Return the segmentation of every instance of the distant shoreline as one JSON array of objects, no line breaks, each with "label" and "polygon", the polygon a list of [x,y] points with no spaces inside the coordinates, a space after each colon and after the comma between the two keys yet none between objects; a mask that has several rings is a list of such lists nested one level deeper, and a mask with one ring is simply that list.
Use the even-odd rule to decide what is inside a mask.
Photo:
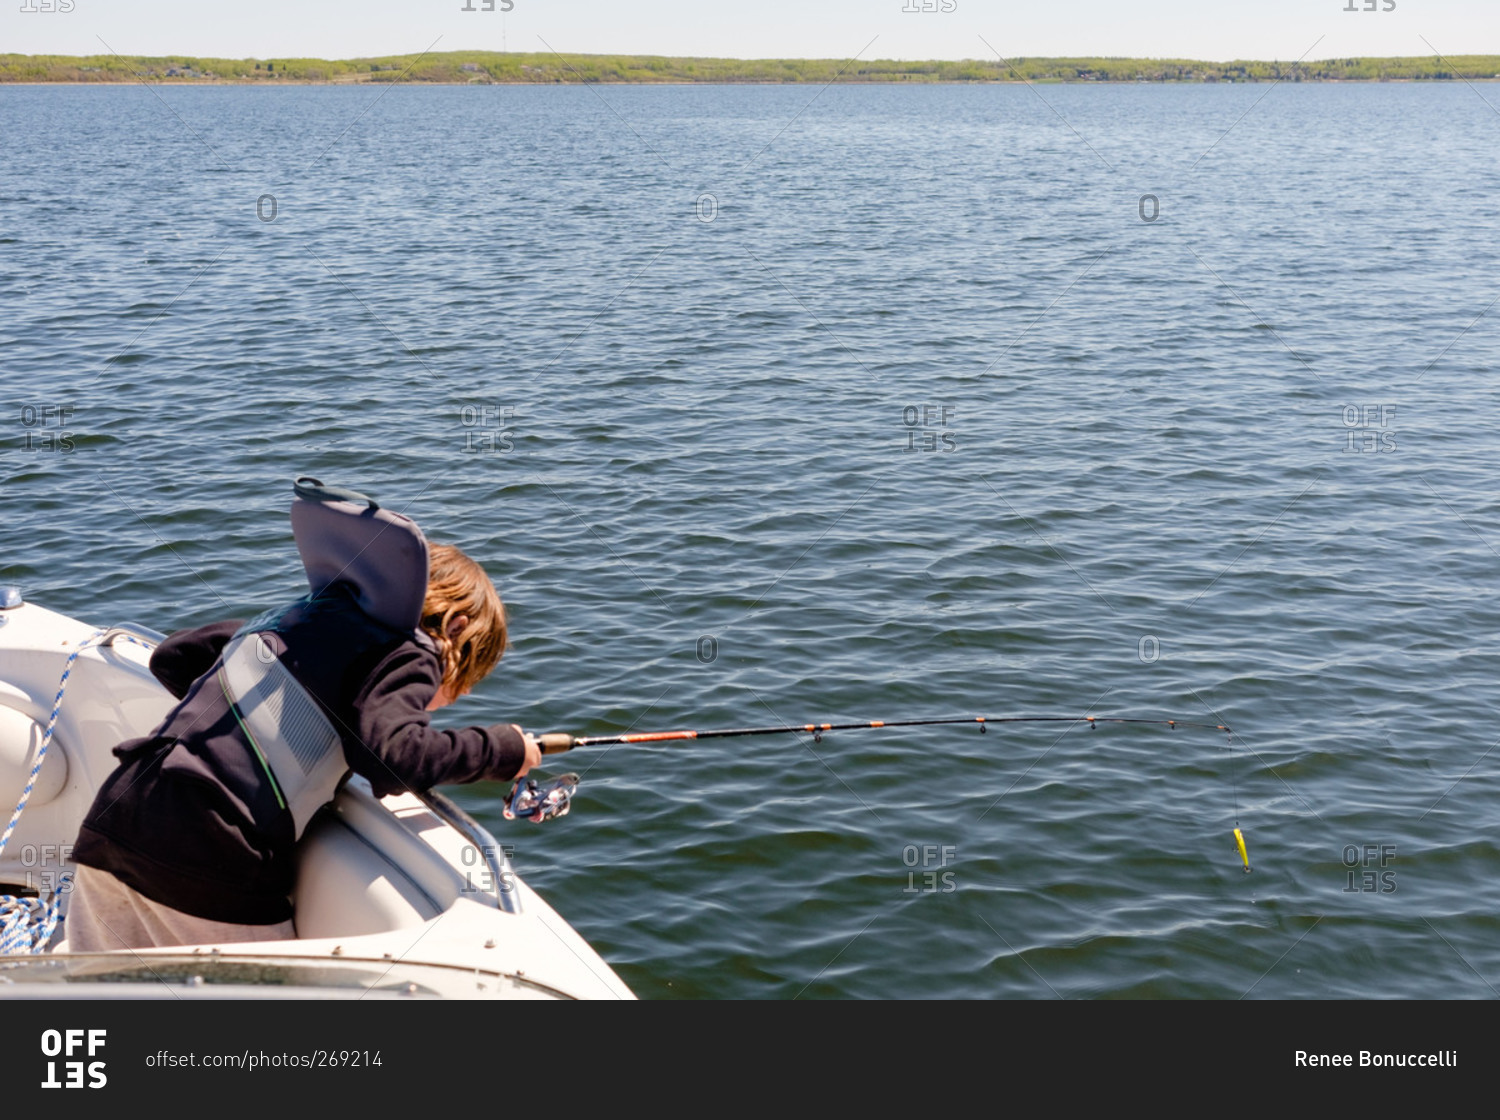
[{"label": "distant shoreline", "polygon": [[[1148,81],[1143,79],[1051,80],[930,80],[913,83],[902,83],[881,79],[840,81],[836,84],[854,86],[997,86],[1052,85],[1096,86],[1258,84],[1255,80],[1218,82],[1197,80]],[[441,87],[464,88],[474,86],[552,87],[557,85],[686,87],[693,86],[777,86],[807,84],[783,81],[669,81],[639,82],[626,80],[550,83],[522,81],[423,81],[398,83],[410,87]],[[266,88],[337,87],[387,84],[353,80],[289,80],[259,81],[251,79],[164,80],[150,84],[199,88],[228,87]],[[0,90],[13,87],[46,88],[63,86],[110,87],[140,84],[140,78],[96,81],[18,81],[0,80]],[[1324,79],[1306,78],[1298,84],[1318,85],[1331,84],[1354,85],[1402,84],[1439,85],[1436,81],[1410,78]],[[1496,83],[1500,76],[1464,79],[1471,82]]]},{"label": "distant shoreline", "polygon": [[965,60],[740,59],[463,51],[341,60],[311,59],[227,59],[185,55],[141,56],[67,56],[0,54],[0,85],[97,85],[145,82],[169,85],[564,85],[571,84],[632,85],[939,84],[1250,84],[1270,82],[1332,82],[1493,81],[1500,78],[1500,55],[1485,55],[1335,59],[1303,63],[1250,60],[1207,62],[1199,60],[1074,57]]}]

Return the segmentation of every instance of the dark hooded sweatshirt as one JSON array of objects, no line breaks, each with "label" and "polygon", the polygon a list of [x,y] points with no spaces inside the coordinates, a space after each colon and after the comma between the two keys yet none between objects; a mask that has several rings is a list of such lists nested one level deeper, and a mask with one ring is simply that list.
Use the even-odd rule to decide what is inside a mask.
[{"label": "dark hooded sweatshirt", "polygon": [[[181,702],[150,736],[122,743],[114,752],[121,762],[102,785],[75,841],[74,857],[79,863],[108,872],[151,900],[199,918],[249,925],[273,924],[291,918],[296,846],[293,821],[240,728],[218,679],[219,654],[242,623],[227,621],[172,634],[151,655],[150,670]],[[431,728],[426,707],[438,690],[442,671],[436,651],[415,634],[392,631],[366,616],[339,585],[318,598],[295,606],[265,638],[300,684],[315,698],[340,735],[349,768],[369,780],[377,796],[447,784],[512,779],[524,760],[524,741],[508,724],[441,731]]]}]

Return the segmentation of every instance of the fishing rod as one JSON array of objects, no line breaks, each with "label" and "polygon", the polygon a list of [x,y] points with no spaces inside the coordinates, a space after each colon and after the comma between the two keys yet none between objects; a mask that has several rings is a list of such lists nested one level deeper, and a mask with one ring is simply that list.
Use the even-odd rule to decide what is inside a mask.
[{"label": "fishing rod", "polygon": [[[1087,723],[1092,731],[1100,723],[1130,724],[1211,729],[1224,732],[1228,741],[1232,741],[1232,729],[1225,724],[1166,719],[1082,716],[1042,716],[1002,717],[972,716],[905,720],[879,720],[845,723],[809,723],[777,726],[702,730],[687,729],[602,736],[576,736],[558,731],[534,737],[543,755],[560,754],[580,747],[678,741],[763,735],[809,733],[820,743],[825,732],[919,726],[975,724],[983,734],[988,724],[1035,723]],[[516,782],[506,803],[505,814],[510,820],[520,816],[537,822],[566,814],[580,777],[570,773],[541,785],[529,778]],[[1247,849],[1239,823],[1236,791],[1236,826],[1233,831],[1236,847],[1247,875],[1251,870]]]},{"label": "fishing rod", "polygon": [[1003,717],[969,716],[965,717],[906,720],[879,720],[849,723],[813,723],[779,726],[708,730],[683,730],[625,734],[613,736],[595,736],[575,737],[566,733],[550,733],[535,737],[543,755],[561,753],[578,747],[794,733],[811,733],[819,743],[825,732],[879,728],[977,723],[982,734],[988,724],[1039,722],[1086,723],[1092,728],[1099,723],[1140,724],[1205,728],[1222,731],[1228,736],[1233,734],[1227,725],[1169,719],[1153,719],[1083,716],[1043,716]]}]

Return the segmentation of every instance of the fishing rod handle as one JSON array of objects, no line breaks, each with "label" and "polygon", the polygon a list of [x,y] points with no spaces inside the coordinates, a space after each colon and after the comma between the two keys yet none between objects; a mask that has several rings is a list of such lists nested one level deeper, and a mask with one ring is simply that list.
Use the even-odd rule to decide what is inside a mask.
[{"label": "fishing rod handle", "polygon": [[570,734],[564,733],[549,733],[534,737],[543,755],[562,753],[573,748],[574,740]]}]

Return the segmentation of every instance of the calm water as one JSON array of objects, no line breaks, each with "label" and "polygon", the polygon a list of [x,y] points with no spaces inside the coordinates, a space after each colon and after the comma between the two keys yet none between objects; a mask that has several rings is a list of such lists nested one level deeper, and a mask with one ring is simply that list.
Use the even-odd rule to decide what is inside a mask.
[{"label": "calm water", "polygon": [[[249,613],[296,593],[301,577],[286,518],[290,479],[301,472],[368,491],[484,561],[512,610],[513,648],[495,675],[447,716],[582,733],[919,717],[1089,714],[1229,723],[1236,731],[1033,723],[590,749],[565,760],[585,776],[571,817],[535,828],[502,821],[497,786],[456,791],[509,844],[518,868],[644,997],[1484,997],[1500,986],[1500,659],[1497,338],[1496,86],[529,88],[0,88],[0,300],[3,577],[46,606],[99,623],[132,619],[166,630]],[[1239,822],[1255,871],[1242,873],[1231,832]]]}]

